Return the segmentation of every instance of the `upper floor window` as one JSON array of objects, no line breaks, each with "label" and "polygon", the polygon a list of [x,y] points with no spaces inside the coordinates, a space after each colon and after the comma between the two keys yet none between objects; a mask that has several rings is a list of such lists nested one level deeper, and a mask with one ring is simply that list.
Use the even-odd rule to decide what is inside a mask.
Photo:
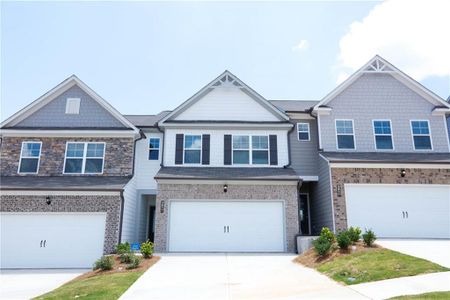
[{"label": "upper floor window", "polygon": [[[232,148],[233,164],[252,164],[268,164],[269,158],[269,147],[268,136],[257,136],[235,135],[232,141]],[[251,143],[249,142],[251,137]]]},{"label": "upper floor window", "polygon": [[184,140],[184,163],[187,164],[199,164],[201,161],[201,155],[202,139],[201,135],[185,135]]},{"label": "upper floor window", "polygon": [[375,145],[377,150],[392,150],[393,148],[392,132],[391,127],[391,122],[388,120],[374,120],[373,122],[373,126],[375,141]]},{"label": "upper floor window", "polygon": [[149,160],[159,160],[160,146],[160,138],[150,138],[149,141]]},{"label": "upper floor window", "polygon": [[301,141],[309,141],[310,139],[310,128],[309,123],[297,123],[298,140]]},{"label": "upper floor window", "polygon": [[340,149],[355,149],[355,142],[354,133],[353,120],[336,120],[336,128],[337,148]]},{"label": "upper floor window", "polygon": [[39,164],[41,151],[41,147],[42,143],[40,142],[23,142],[22,145],[19,166],[19,173],[30,173],[34,174],[38,173]]},{"label": "upper floor window", "polygon": [[104,159],[105,147],[105,143],[91,142],[87,143],[79,142],[68,142],[66,148],[66,152],[64,168],[64,173],[75,174],[99,174],[103,173]]},{"label": "upper floor window", "polygon": [[413,138],[414,148],[416,150],[431,150],[432,148],[431,135],[429,127],[429,121],[427,120],[419,120],[415,121],[411,121],[411,129]]},{"label": "upper floor window", "polygon": [[67,98],[66,103],[66,109],[65,113],[68,114],[79,114],[80,106],[80,98]]}]

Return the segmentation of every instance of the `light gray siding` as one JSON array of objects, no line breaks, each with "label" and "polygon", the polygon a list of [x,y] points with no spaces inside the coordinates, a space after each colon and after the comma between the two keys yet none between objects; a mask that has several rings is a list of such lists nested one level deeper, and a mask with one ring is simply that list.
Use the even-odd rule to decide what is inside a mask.
[{"label": "light gray siding", "polygon": [[[28,117],[17,124],[15,127],[100,127],[112,127],[117,128],[126,127],[118,120],[80,88],[78,86],[74,86],[69,89]],[[66,102],[67,98],[80,98],[80,109],[79,114],[66,114]]]},{"label": "light gray siding", "polygon": [[333,231],[333,220],[332,211],[330,183],[330,172],[328,163],[326,160],[319,156],[318,162],[319,182],[312,184],[310,202],[311,224],[311,230],[313,235],[320,233],[321,229],[324,227],[328,227]]},{"label": "light gray siding", "polygon": [[354,119],[354,125],[356,151],[367,152],[376,151],[373,132],[372,119],[387,119],[391,120],[393,135],[394,151],[401,152],[410,152],[414,151],[410,125],[410,120],[429,120],[432,137],[433,152],[449,152],[449,146],[447,140],[447,130],[441,116],[432,116],[431,112],[435,106],[426,100],[389,74],[365,74],[327,104],[332,110],[330,115],[320,115],[320,124],[323,151],[336,151],[335,119]]},{"label": "light gray siding", "polygon": [[[301,176],[318,176],[318,143],[317,124],[315,119],[293,119],[290,121],[294,124],[294,128],[289,134],[289,139],[290,147],[289,147],[291,162],[291,167]],[[310,127],[310,141],[299,141],[297,131],[297,123],[308,123]]]}]

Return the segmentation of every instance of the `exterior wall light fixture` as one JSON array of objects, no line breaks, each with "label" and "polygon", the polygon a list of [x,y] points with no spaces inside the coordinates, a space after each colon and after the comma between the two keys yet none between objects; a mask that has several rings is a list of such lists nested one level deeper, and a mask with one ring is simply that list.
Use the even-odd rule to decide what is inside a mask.
[{"label": "exterior wall light fixture", "polygon": [[51,200],[50,196],[47,196],[46,199],[46,204],[49,205],[51,204]]},{"label": "exterior wall light fixture", "polygon": [[406,170],[405,169],[401,169],[400,173],[401,177],[405,177],[406,175]]},{"label": "exterior wall light fixture", "polygon": [[228,189],[228,185],[225,184],[223,187],[224,194],[225,193],[226,193]]},{"label": "exterior wall light fixture", "polygon": [[165,201],[163,200],[161,200],[160,207],[160,213],[163,214],[164,213],[165,205]]},{"label": "exterior wall light fixture", "polygon": [[339,184],[337,184],[336,189],[336,193],[338,197],[341,197],[342,196],[341,185]]}]

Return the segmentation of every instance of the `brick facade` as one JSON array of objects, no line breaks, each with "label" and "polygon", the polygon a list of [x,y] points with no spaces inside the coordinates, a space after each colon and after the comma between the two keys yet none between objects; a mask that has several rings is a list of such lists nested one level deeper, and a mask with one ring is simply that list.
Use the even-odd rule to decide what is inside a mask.
[{"label": "brick facade", "polygon": [[[345,195],[345,190],[344,186],[346,183],[375,184],[450,184],[450,169],[406,169],[406,177],[400,177],[401,168],[332,168],[331,170],[333,197],[334,212],[336,231],[341,231],[347,229],[347,221]],[[337,189],[340,185],[340,196],[338,196]]]},{"label": "brick facade", "polygon": [[[168,231],[168,201],[171,199],[191,199],[226,200],[238,199],[259,200],[285,200],[285,217],[286,247],[288,252],[295,252],[295,238],[299,231],[298,210],[298,194],[296,185],[270,185],[270,182],[266,185],[238,185],[228,184],[228,193],[223,193],[223,184],[159,184],[159,192],[156,198],[156,217],[155,240],[155,251],[162,252],[168,251],[167,247]],[[160,213],[161,201],[165,200],[165,206],[164,213]]]},{"label": "brick facade", "polygon": [[[133,150],[134,142],[133,138],[90,138],[54,137],[3,137],[0,151],[1,163],[0,161],[1,176],[23,176],[18,173],[18,169],[22,144],[23,141],[41,141],[42,145],[39,168],[39,173],[31,176],[64,176],[63,171],[66,147],[66,142],[105,142],[106,146],[105,153],[104,170],[103,174],[93,175],[88,176],[128,176],[132,174],[133,158]],[[64,175],[67,176],[78,176],[76,175]]]},{"label": "brick facade", "polygon": [[[46,205],[46,195],[0,195],[0,211],[3,212],[88,212],[107,212],[106,221],[104,247],[104,254],[113,253],[118,242],[119,236],[120,213],[121,199],[119,193],[116,195],[63,195],[51,195],[51,205]],[[70,238],[70,231],[66,234]]]}]

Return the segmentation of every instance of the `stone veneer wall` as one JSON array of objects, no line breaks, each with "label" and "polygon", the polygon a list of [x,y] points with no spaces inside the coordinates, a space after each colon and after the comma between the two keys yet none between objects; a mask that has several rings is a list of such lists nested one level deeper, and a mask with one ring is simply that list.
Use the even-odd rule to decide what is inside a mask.
[{"label": "stone veneer wall", "polygon": [[[450,184],[450,169],[406,169],[406,177],[400,177],[401,168],[332,168],[331,170],[333,193],[333,199],[336,231],[341,231],[347,229],[347,220],[345,198],[345,191],[344,184],[349,183],[372,184]],[[337,196],[337,185],[340,185],[341,189],[341,196]]]},{"label": "stone veneer wall", "polygon": [[[104,254],[113,253],[118,242],[119,234],[121,197],[119,193],[116,195],[101,196],[93,195],[54,195],[50,196],[52,201],[50,205],[46,205],[46,195],[0,195],[0,211],[3,212],[90,212],[107,212],[106,221],[104,247]],[[70,231],[66,235],[70,238]]]},{"label": "stone veneer wall", "polygon": [[[286,234],[287,252],[295,252],[295,238],[299,231],[298,214],[297,189],[296,185],[268,185],[242,185],[228,184],[228,193],[223,193],[223,184],[159,184],[159,191],[156,200],[156,217],[155,240],[155,251],[162,252],[168,251],[167,247],[168,231],[168,213],[169,205],[168,201],[172,199],[195,199],[228,200],[238,199],[243,200],[285,200],[285,217],[286,221],[285,228]],[[165,206],[164,213],[160,214],[161,200],[165,200]]]},{"label": "stone veneer wall", "polygon": [[83,138],[61,137],[3,137],[0,148],[0,155],[1,159],[0,164],[1,176],[21,176],[18,172],[20,154],[23,141],[38,141],[42,142],[40,161],[38,174],[30,176],[77,176],[77,174],[71,175],[63,174],[64,161],[67,142],[105,142],[106,146],[105,153],[104,170],[103,174],[93,175],[88,176],[127,176],[132,175],[134,138]]}]

